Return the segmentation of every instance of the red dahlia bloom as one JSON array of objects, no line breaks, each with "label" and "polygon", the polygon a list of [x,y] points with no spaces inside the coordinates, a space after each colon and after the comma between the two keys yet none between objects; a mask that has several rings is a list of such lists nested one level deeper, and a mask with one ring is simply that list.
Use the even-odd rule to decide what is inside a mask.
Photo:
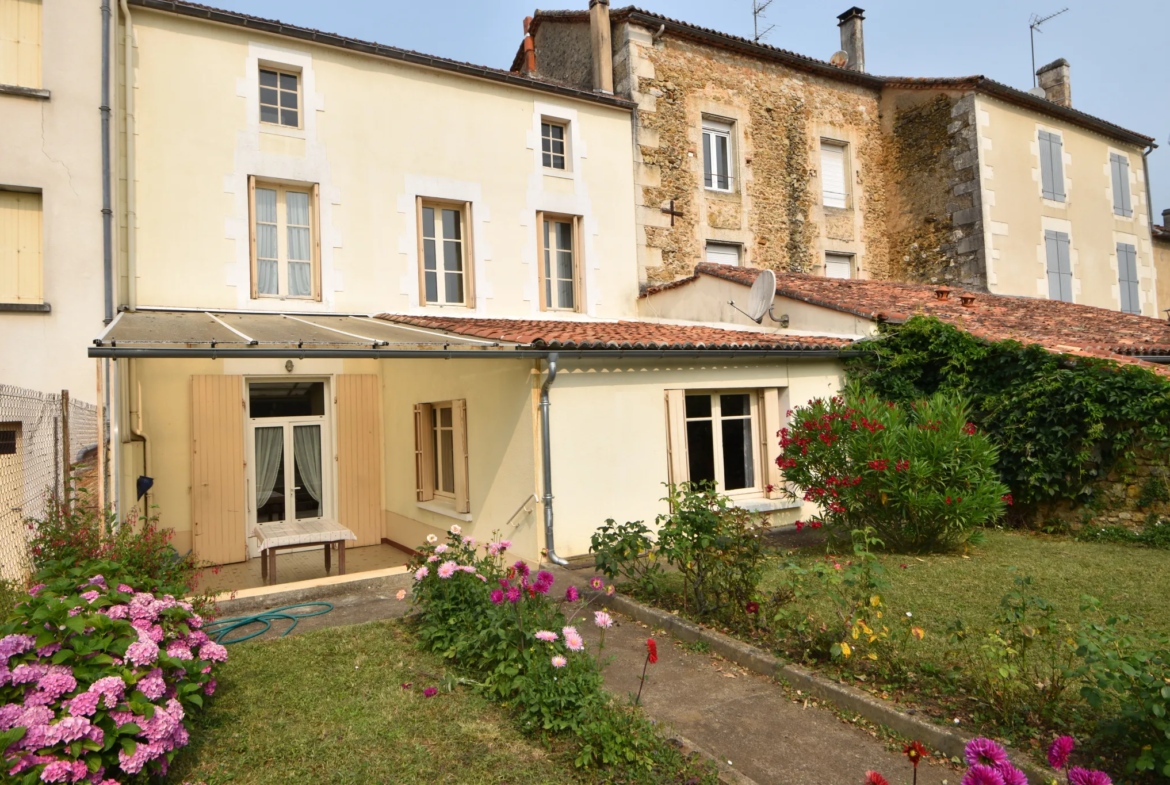
[{"label": "red dahlia bloom", "polygon": [[928,755],[924,746],[918,741],[913,741],[903,749],[904,753],[912,764],[916,768],[920,760]]},{"label": "red dahlia bloom", "polygon": [[646,642],[648,653],[648,661],[652,664],[656,664],[658,660],[657,646],[655,639],[649,638]]},{"label": "red dahlia bloom", "polygon": [[889,785],[888,781],[879,773],[875,771],[867,771],[866,774],[865,785]]}]

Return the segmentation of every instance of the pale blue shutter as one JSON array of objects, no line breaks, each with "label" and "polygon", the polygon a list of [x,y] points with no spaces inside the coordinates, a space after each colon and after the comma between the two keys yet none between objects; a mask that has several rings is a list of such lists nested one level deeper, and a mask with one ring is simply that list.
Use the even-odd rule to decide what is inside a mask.
[{"label": "pale blue shutter", "polygon": [[1110,154],[1110,158],[1113,193],[1113,202],[1115,214],[1127,217],[1132,217],[1132,210],[1128,171],[1128,157],[1116,154]]},{"label": "pale blue shutter", "polygon": [[1047,270],[1047,274],[1049,286],[1049,299],[1072,302],[1072,284],[1071,263],[1069,249],[1069,236],[1065,233],[1046,230],[1045,235]]},{"label": "pale blue shutter", "polygon": [[1135,246],[1118,242],[1117,249],[1121,310],[1127,313],[1140,314],[1141,310],[1137,269],[1136,250]]},{"label": "pale blue shutter", "polygon": [[1039,149],[1040,153],[1043,197],[1057,201],[1065,201],[1064,187],[1062,147],[1062,141],[1061,136],[1044,131],[1039,131]]}]

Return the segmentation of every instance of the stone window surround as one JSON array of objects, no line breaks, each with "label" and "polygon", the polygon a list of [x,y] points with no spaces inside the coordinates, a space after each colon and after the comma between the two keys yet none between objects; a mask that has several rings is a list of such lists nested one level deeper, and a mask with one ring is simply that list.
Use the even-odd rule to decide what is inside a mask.
[{"label": "stone window surround", "polygon": [[[689,124],[688,137],[691,147],[687,152],[691,168],[698,212],[695,227],[699,261],[705,258],[706,242],[741,245],[740,266],[751,266],[754,234],[746,217],[751,211],[751,198],[748,192],[748,183],[752,180],[751,167],[752,147],[746,135],[746,118],[750,117],[750,108],[698,96],[688,107],[688,117],[693,118]],[[709,119],[731,125],[731,155],[733,186],[732,191],[719,191],[705,188],[702,152],[703,120]],[[707,206],[709,202],[741,205],[741,219],[740,228],[719,228],[711,226],[707,218]]]}]

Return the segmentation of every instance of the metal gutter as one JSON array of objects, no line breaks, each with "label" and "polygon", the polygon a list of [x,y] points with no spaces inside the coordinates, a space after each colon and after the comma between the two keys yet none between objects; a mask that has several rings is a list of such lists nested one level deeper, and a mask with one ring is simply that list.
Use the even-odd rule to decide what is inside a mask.
[{"label": "metal gutter", "polygon": [[559,358],[557,352],[546,356],[547,374],[540,391],[541,427],[542,465],[544,492],[542,499],[544,514],[545,536],[545,551],[550,562],[561,566],[567,566],[568,561],[556,554],[554,535],[554,519],[551,469],[550,403],[549,391],[557,376]]},{"label": "metal gutter", "polygon": [[161,11],[335,47],[419,66],[441,70],[547,93],[553,93],[572,98],[629,110],[636,106],[634,102],[614,96],[580,90],[566,86],[533,79],[512,73],[396,48],[238,13],[168,0],[127,0],[133,5],[152,10]]},{"label": "metal gutter", "polygon": [[89,346],[87,355],[91,358],[211,358],[301,359],[314,358],[364,359],[469,359],[473,358],[546,359],[552,355],[577,359],[673,358],[686,359],[732,358],[751,359],[783,358],[792,359],[839,358],[863,355],[864,351],[825,349],[805,350],[783,349],[722,349],[700,350],[665,349],[568,349],[558,348],[409,350],[365,348],[361,349],[230,348],[156,348],[116,346]]},{"label": "metal gutter", "polygon": [[126,127],[126,174],[127,268],[127,309],[133,312],[137,306],[136,233],[136,165],[135,120],[133,44],[133,23],[126,0],[119,0],[125,19],[124,41],[125,97],[123,104]]}]

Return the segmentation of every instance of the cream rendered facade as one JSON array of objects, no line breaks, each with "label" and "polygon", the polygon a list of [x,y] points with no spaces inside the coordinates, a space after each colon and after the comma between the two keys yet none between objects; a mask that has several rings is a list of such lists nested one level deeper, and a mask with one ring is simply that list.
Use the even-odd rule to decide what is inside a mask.
[{"label": "cream rendered facade", "polygon": [[[151,0],[132,0],[133,64],[133,150],[121,139],[120,175],[135,171],[132,234],[121,250],[122,294],[140,316],[164,311],[264,313],[293,325],[321,314],[391,314],[567,322],[637,320],[638,268],[628,104],[610,98],[556,89],[518,78],[509,83],[174,13]],[[300,381],[326,384],[322,513],[349,526],[356,493],[379,511],[376,529],[360,528],[358,546],[385,541],[411,546],[456,524],[482,542],[498,531],[523,557],[536,560],[544,547],[539,397],[549,364],[539,359],[412,359],[184,357],[179,345],[172,356],[114,360],[122,394],[116,415],[124,425],[116,491],[123,514],[130,514],[138,475],[155,478],[145,503],[157,507],[162,525],[174,530],[176,547],[215,561],[239,561],[254,512],[255,456],[248,419],[248,391],[253,383]],[[806,398],[837,390],[841,367],[834,357],[759,360],[746,357],[601,359],[566,355],[551,391],[551,474],[556,477],[556,548],[562,557],[587,553],[591,533],[607,518],[651,520],[665,509],[663,484],[670,478],[665,400],[666,390],[771,390]],[[319,300],[254,295],[255,183],[314,191]],[[421,303],[419,200],[463,206],[469,302],[454,306]],[[418,404],[465,405],[466,511],[443,499],[419,500]],[[538,215],[572,216],[581,273],[574,312],[547,311],[540,292]],[[260,70],[297,75],[302,116],[289,128],[260,122]],[[200,391],[223,380],[233,444],[213,445],[199,433],[210,406]],[[220,532],[231,540],[226,551],[210,548],[203,503],[209,457],[237,479],[216,486]],[[343,474],[357,429],[374,449],[361,459],[378,480],[357,491]],[[556,171],[542,165],[542,122],[567,129],[566,167]],[[359,380],[377,390],[378,403],[355,424],[342,388]],[[802,505],[766,499],[744,501],[775,514],[776,524],[796,518]],[[420,329],[421,340],[442,340]]]},{"label": "cream rendered facade", "polygon": [[[18,195],[25,203],[27,221],[21,221],[31,236],[22,245],[24,253],[40,253],[39,264],[20,266],[29,276],[19,298],[0,297],[0,382],[52,394],[67,388],[76,400],[98,403],[94,363],[86,358],[84,336],[101,329],[103,315],[102,248],[102,197],[100,128],[102,19],[99,5],[21,0],[18,11],[40,21],[39,51],[26,52],[24,67],[11,74],[0,74],[0,197]],[[13,231],[6,208],[9,200],[0,198],[0,233]],[[40,216],[33,214],[39,201]]]},{"label": "cream rendered facade", "polygon": [[[1014,106],[984,93],[976,93],[976,104],[988,288],[994,294],[1049,298],[1045,232],[1059,232],[1069,237],[1073,302],[1115,310],[1122,308],[1118,244],[1135,248],[1140,314],[1160,316],[1143,159],[1143,148],[1103,136],[1075,124]],[[1062,141],[1063,201],[1044,197],[1040,153],[1040,132],[1058,135]],[[1126,162],[1131,216],[1115,215],[1111,155],[1121,156]]]}]

